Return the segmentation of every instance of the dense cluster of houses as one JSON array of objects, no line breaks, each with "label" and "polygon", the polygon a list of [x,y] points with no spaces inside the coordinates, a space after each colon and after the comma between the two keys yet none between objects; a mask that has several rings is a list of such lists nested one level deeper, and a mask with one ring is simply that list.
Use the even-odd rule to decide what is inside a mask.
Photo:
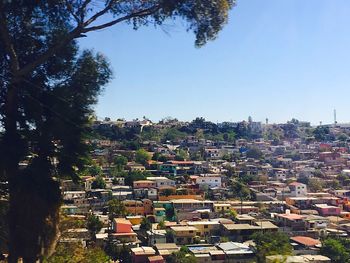
[{"label": "dense cluster of houses", "polygon": [[[84,234],[88,230],[80,229],[72,230],[71,236],[86,244],[92,239],[103,248],[108,241],[118,246],[127,246],[130,250],[132,262],[164,262],[174,252],[179,251],[182,246],[186,246],[199,262],[256,262],[254,244],[251,239],[252,234],[282,231],[289,235],[294,254],[288,258],[288,262],[330,262],[330,258],[320,255],[321,237],[329,235],[346,238],[350,230],[350,182],[350,156],[348,143],[335,140],[328,142],[311,141],[307,143],[300,138],[286,139],[276,144],[273,140],[261,138],[249,140],[239,138],[233,142],[211,140],[192,136],[165,142],[143,141],[141,147],[151,156],[142,164],[135,161],[135,150],[121,149],[116,141],[97,139],[89,142],[95,146],[92,156],[96,160],[118,156],[128,156],[128,161],[123,168],[126,173],[138,172],[146,175],[141,179],[136,179],[126,184],[125,177],[112,174],[113,163],[106,162],[101,165],[105,187],[101,189],[92,188],[95,176],[83,176],[80,186],[67,179],[61,182],[64,202],[62,210],[67,216],[80,218],[94,213],[103,223],[103,228],[93,237]],[[125,209],[125,215],[111,218],[108,212],[109,200],[118,200]],[[250,196],[243,198],[233,185],[238,181],[243,181]],[[152,124],[144,120],[139,122],[125,122],[123,126],[144,127]],[[191,156],[199,152],[202,158],[176,158],[180,149]],[[266,257],[266,262],[275,262],[281,255]],[[155,154],[164,156],[163,161],[151,159]],[[343,127],[334,127],[333,132],[342,132]],[[255,125],[257,129],[264,129],[264,125]],[[150,224],[145,227],[145,220]]]}]

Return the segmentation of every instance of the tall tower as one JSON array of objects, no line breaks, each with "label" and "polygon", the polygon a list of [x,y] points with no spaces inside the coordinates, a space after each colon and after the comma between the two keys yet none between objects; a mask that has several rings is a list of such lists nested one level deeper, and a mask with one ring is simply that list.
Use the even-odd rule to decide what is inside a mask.
[{"label": "tall tower", "polygon": [[334,109],[334,126],[336,126],[337,122],[336,113],[336,109]]}]

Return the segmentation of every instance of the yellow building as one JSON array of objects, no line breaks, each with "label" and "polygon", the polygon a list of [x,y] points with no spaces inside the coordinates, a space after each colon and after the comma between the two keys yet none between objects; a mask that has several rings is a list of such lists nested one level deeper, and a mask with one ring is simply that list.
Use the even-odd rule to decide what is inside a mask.
[{"label": "yellow building", "polygon": [[141,222],[143,218],[143,216],[126,216],[126,219],[130,221],[132,225],[137,225],[141,224]]},{"label": "yellow building", "polygon": [[189,225],[187,226],[191,226],[196,228],[196,236],[203,237],[207,237],[215,234],[216,231],[217,233],[220,227],[220,223],[215,221],[190,221],[186,223]]},{"label": "yellow building", "polygon": [[230,208],[231,208],[231,204],[223,203],[216,203],[213,205],[214,211],[214,212],[219,213],[224,213],[229,212]]},{"label": "yellow building", "polygon": [[185,245],[186,244],[192,244],[196,235],[197,229],[197,228],[190,226],[174,226],[170,228],[173,231],[174,235],[174,242],[177,244]]}]

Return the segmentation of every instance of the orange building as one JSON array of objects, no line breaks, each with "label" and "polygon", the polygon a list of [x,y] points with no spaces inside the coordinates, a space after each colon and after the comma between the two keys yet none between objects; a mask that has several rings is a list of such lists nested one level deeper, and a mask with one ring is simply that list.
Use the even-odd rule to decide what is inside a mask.
[{"label": "orange building", "polygon": [[148,180],[137,180],[139,181],[134,181],[133,184],[133,188],[137,189],[138,188],[154,188],[156,187],[156,183],[154,181]]},{"label": "orange building", "polygon": [[113,221],[113,227],[114,233],[111,234],[112,237],[122,242],[134,242],[138,241],[137,236],[137,235],[132,229],[132,225],[130,221],[126,219],[122,218],[115,218]]},{"label": "orange building", "polygon": [[128,214],[135,215],[143,215],[153,214],[152,201],[148,199],[143,199],[142,201],[138,200],[124,200],[123,203],[125,207]]}]

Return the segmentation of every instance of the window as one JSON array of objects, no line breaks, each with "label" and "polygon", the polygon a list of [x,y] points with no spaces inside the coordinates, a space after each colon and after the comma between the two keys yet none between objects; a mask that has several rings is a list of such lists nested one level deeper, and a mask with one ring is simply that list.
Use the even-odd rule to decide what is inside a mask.
[{"label": "window", "polygon": [[208,228],[208,225],[204,225],[204,228]]}]

